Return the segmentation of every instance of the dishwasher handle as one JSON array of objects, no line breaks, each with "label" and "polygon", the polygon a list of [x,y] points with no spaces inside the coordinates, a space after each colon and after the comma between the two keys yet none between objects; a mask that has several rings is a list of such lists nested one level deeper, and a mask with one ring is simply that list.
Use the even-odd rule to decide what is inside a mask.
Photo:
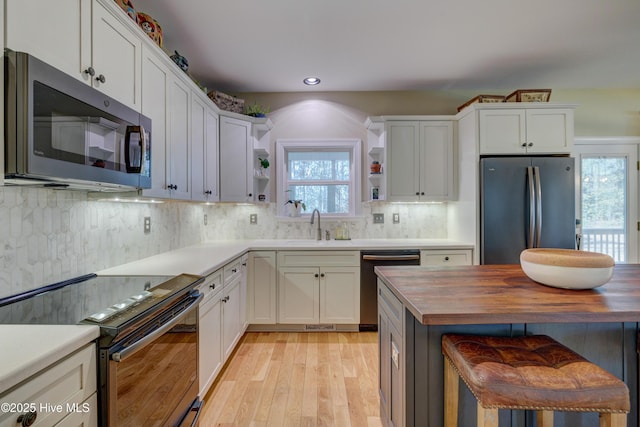
[{"label": "dishwasher handle", "polygon": [[420,254],[416,254],[414,255],[362,255],[362,260],[385,261],[401,261],[416,260],[420,260]]}]

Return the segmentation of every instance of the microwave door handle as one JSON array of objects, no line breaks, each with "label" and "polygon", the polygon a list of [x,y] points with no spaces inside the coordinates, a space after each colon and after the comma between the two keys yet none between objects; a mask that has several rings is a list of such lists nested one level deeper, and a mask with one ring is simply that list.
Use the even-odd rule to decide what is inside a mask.
[{"label": "microwave door handle", "polygon": [[536,243],[536,247],[540,247],[541,242],[542,220],[542,202],[541,185],[540,170],[537,165],[534,169],[534,173],[536,181]]},{"label": "microwave door handle", "polygon": [[183,315],[197,308],[200,301],[204,298],[204,294],[198,292],[196,299],[190,304],[177,316],[137,342],[119,352],[116,352],[111,355],[111,359],[116,362],[122,362],[137,352],[174,327],[181,319]]},{"label": "microwave door handle", "polygon": [[140,174],[144,174],[145,171],[144,168],[145,167],[144,160],[146,158],[146,154],[148,147],[148,141],[144,126],[140,125],[140,133],[141,149],[139,154],[140,156],[139,160],[140,170]]},{"label": "microwave door handle", "polygon": [[535,193],[534,186],[533,169],[530,165],[527,169],[527,178],[529,194],[529,234],[529,239],[527,243],[527,248],[532,248],[536,246],[534,240],[536,220],[535,213]]}]

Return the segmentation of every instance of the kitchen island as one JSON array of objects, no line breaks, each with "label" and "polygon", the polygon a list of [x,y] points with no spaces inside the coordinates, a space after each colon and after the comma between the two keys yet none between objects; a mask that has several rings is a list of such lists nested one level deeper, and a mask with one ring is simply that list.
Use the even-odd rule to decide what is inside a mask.
[{"label": "kitchen island", "polygon": [[[443,357],[441,351],[441,335],[448,332],[511,336],[527,334],[547,334],[622,379],[629,386],[631,402],[628,426],[638,426],[638,370],[637,337],[640,314],[640,265],[616,265],[612,280],[603,286],[590,290],[566,290],[540,285],[525,276],[519,265],[486,265],[458,267],[377,267],[379,317],[381,418],[399,426],[441,427],[443,423]],[[461,384],[459,426],[476,426],[476,400]],[[556,413],[556,427],[598,425],[598,416],[594,413]],[[534,426],[534,413],[504,410],[500,414],[500,426]]]}]

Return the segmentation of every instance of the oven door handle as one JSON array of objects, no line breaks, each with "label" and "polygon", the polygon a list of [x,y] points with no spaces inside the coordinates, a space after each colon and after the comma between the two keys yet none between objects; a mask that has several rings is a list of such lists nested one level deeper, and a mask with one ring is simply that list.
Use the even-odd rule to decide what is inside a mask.
[{"label": "oven door handle", "polygon": [[174,327],[179,321],[183,315],[197,308],[200,301],[204,298],[204,294],[198,293],[194,301],[190,304],[177,316],[137,342],[130,346],[118,352],[116,352],[111,355],[111,359],[116,362],[123,362],[128,358]]}]

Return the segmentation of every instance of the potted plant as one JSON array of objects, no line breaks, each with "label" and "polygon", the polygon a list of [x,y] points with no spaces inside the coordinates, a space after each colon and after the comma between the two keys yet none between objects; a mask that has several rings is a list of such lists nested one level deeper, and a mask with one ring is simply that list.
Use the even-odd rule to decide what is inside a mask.
[{"label": "potted plant", "polygon": [[[301,210],[305,210],[306,212],[306,206],[304,202],[302,200],[298,199],[290,199],[285,202],[285,206],[288,205],[289,209],[289,216],[294,217],[299,217],[301,214]],[[285,191],[290,193],[290,190]]]},{"label": "potted plant", "polygon": [[254,105],[247,105],[245,108],[245,114],[254,117],[266,117],[266,114],[270,111],[269,107],[264,107],[254,101]]},{"label": "potted plant", "polygon": [[266,169],[270,166],[270,164],[269,160],[265,158],[265,159],[258,157],[259,163],[260,161],[260,166],[261,168]]}]

